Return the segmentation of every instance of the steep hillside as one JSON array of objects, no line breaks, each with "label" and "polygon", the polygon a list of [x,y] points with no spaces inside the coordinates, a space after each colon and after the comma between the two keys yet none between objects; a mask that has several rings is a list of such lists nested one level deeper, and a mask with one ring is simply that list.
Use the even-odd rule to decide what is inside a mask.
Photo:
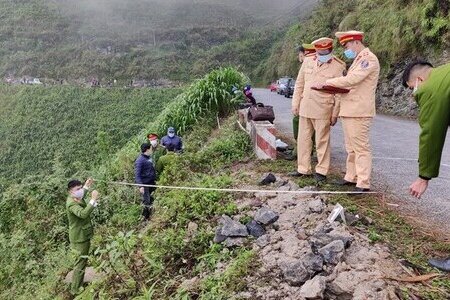
[{"label": "steep hillside", "polygon": [[91,169],[105,160],[113,153],[124,145],[127,141],[155,118],[180,92],[176,89],[157,90],[145,89],[89,89],[73,87],[11,87],[0,85],[0,157],[0,177],[4,180],[19,181],[30,175],[49,174],[57,168],[64,170],[64,174],[71,174],[77,168]]},{"label": "steep hillside", "polygon": [[[250,142],[247,134],[236,128],[233,120],[224,124],[223,119],[229,115],[243,99],[230,92],[233,85],[242,89],[248,78],[233,69],[221,69],[213,72],[193,84],[182,93],[155,118],[156,111],[135,136],[116,153],[108,148],[102,164],[88,172],[80,165],[77,169],[78,176],[89,175],[99,179],[95,187],[101,191],[103,201],[100,209],[94,215],[97,233],[93,242],[93,249],[99,247],[91,262],[105,272],[105,278],[85,291],[81,299],[91,299],[99,297],[103,299],[132,299],[141,295],[145,299],[155,299],[148,295],[153,289],[149,280],[161,283],[158,287],[159,299],[167,299],[177,293],[178,282],[172,280],[180,275],[209,270],[213,261],[249,255],[245,249],[223,255],[218,247],[211,247],[209,242],[212,231],[207,228],[208,221],[218,215],[235,211],[236,207],[231,198],[220,192],[185,191],[163,192],[158,195],[158,219],[152,233],[139,232],[139,196],[134,188],[110,185],[106,185],[104,181],[113,180],[134,181],[133,162],[139,152],[139,145],[145,138],[143,132],[161,132],[170,124],[180,128],[186,143],[186,152],[160,176],[160,182],[175,184],[228,187],[233,180],[228,174],[214,175],[235,161],[248,157]],[[64,210],[65,186],[72,173],[68,174],[64,168],[56,167],[52,174],[45,176],[36,176],[20,184],[12,185],[4,190],[0,198],[0,299],[70,299],[63,279],[71,263],[71,257],[67,242],[67,218]],[[184,240],[184,227],[190,220],[196,220],[203,228],[189,243]],[[218,299],[207,296],[217,294],[218,285],[205,287],[205,299]],[[217,125],[217,115],[221,118],[222,127],[218,138],[211,138],[211,133]],[[92,155],[101,153],[91,148],[91,144],[79,142],[90,150]],[[184,264],[180,257],[189,252],[189,264]],[[111,122],[118,115],[114,112],[108,111]],[[54,120],[61,113],[54,105]],[[69,140],[66,146],[75,146]],[[145,236],[145,244],[140,239]],[[137,269],[135,263],[141,264]],[[179,299],[183,299],[180,291]]]}]

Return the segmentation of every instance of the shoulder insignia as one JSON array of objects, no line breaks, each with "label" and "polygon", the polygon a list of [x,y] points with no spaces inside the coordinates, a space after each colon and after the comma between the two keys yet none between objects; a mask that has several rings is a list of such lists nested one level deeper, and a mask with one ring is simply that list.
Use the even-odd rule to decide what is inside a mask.
[{"label": "shoulder insignia", "polygon": [[365,69],[369,67],[369,62],[366,60],[362,60],[360,64],[361,68]]}]

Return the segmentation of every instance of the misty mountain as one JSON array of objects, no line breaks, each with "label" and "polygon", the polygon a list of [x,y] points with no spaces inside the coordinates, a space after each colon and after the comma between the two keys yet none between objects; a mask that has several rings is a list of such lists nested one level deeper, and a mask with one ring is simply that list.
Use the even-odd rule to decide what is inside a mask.
[{"label": "misty mountain", "polygon": [[[282,0],[277,2],[264,0],[231,0],[226,2],[215,0],[67,0],[24,0],[18,1],[0,0],[0,74],[7,76],[31,76],[57,79],[61,78],[82,80],[89,77],[126,79],[133,78],[151,79],[164,77],[179,80],[187,79],[190,75],[189,65],[205,56],[204,52],[214,47],[247,39],[259,31],[274,31],[284,28],[299,16],[309,13],[317,0],[296,1],[292,0]],[[270,44],[263,46],[270,48]]]}]

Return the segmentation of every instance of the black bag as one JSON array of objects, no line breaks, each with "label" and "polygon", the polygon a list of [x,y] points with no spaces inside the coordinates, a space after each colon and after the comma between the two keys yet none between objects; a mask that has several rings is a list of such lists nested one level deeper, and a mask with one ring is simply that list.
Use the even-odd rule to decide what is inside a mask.
[{"label": "black bag", "polygon": [[268,121],[272,123],[274,122],[275,116],[272,106],[266,106],[265,107],[263,103],[258,103],[254,106],[251,106],[249,110],[248,117],[249,120],[260,121]]}]

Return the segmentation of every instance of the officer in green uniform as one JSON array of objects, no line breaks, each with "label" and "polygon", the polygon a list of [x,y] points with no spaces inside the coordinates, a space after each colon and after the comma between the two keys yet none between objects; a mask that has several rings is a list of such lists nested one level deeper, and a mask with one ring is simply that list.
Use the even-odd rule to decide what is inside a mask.
[{"label": "officer in green uniform", "polygon": [[[427,189],[429,181],[433,178],[438,177],[441,163],[441,158],[447,131],[450,124],[450,63],[434,68],[429,62],[423,61],[417,61],[409,65],[406,69],[403,75],[403,86],[413,89],[414,97],[420,107],[419,118],[419,122],[421,129],[419,144],[419,177],[410,187],[410,194],[415,197],[420,198]],[[450,258],[445,260],[436,259],[432,259],[428,262],[433,266],[444,271],[450,272]]]},{"label": "officer in green uniform", "polygon": [[[316,50],[313,44],[301,44],[303,45],[299,47],[298,60],[300,64],[303,64],[306,60],[313,59],[316,55]],[[296,141],[297,141],[298,137],[299,125],[299,116],[294,114],[292,119],[293,123],[293,134]],[[292,157],[289,158],[289,160],[294,160],[297,156],[297,142],[296,145],[294,149]],[[314,133],[312,137],[314,147],[312,148],[315,148],[315,136]],[[312,156],[314,152],[314,149],[312,151]],[[294,88],[294,92],[295,94],[295,90]]]},{"label": "officer in green uniform", "polygon": [[93,227],[91,221],[91,214],[95,207],[97,206],[99,194],[96,190],[92,191],[90,200],[86,200],[86,193],[92,185],[93,181],[92,179],[88,179],[84,185],[79,180],[71,180],[68,184],[68,191],[69,195],[66,202],[66,209],[69,225],[69,235],[70,247],[75,257],[72,281],[71,286],[71,293],[74,295],[78,294],[80,288],[83,283],[84,275],[87,262],[87,256],[89,253],[90,245],[90,241],[93,235]]}]

